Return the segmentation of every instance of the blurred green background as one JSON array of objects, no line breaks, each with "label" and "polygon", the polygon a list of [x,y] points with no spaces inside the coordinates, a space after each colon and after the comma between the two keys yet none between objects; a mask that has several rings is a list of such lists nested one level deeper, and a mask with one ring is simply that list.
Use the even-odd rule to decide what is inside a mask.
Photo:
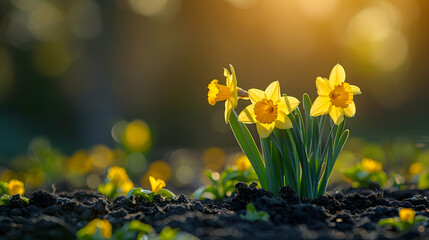
[{"label": "blurred green background", "polygon": [[[91,147],[99,143],[114,147],[111,130],[115,123],[122,120],[144,119],[152,131],[152,159],[165,158],[165,152],[181,148],[201,150],[214,146],[226,149],[240,150],[223,118],[223,103],[212,107],[207,103],[207,85],[214,77],[224,83],[223,68],[232,63],[236,69],[239,86],[245,89],[253,87],[263,89],[274,80],[279,80],[283,93],[300,98],[305,91],[314,99],[316,95],[315,79],[319,76],[328,77],[329,72],[336,63],[341,63],[346,70],[348,82],[361,88],[363,94],[356,97],[357,115],[347,123],[354,136],[377,142],[405,135],[413,143],[425,144],[429,141],[427,123],[428,116],[429,60],[429,2],[425,0],[301,0],[293,1],[271,0],[118,0],[114,1],[78,0],[2,0],[0,4],[0,164],[6,164],[12,157],[27,152],[31,140],[38,136],[45,136],[51,140],[52,145],[69,155],[78,149]],[[240,102],[238,111],[247,104]]]}]

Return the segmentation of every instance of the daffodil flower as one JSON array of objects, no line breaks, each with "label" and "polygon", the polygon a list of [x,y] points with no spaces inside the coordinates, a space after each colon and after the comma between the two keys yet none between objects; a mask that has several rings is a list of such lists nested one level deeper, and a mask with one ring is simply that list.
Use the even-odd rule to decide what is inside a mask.
[{"label": "daffodil flower", "polygon": [[310,115],[314,117],[330,113],[329,114],[335,125],[339,125],[344,119],[344,115],[348,117],[353,117],[356,112],[356,107],[353,98],[354,95],[361,94],[359,87],[345,83],[346,74],[344,69],[341,65],[337,64],[332,70],[329,77],[329,80],[321,77],[316,78],[316,84],[318,96],[313,104],[311,108]]},{"label": "daffodil flower", "polygon": [[275,128],[286,129],[292,128],[292,124],[287,115],[296,109],[300,102],[295,97],[281,96],[279,82],[275,81],[266,88],[265,92],[257,89],[250,89],[248,92],[252,104],[246,107],[239,115],[238,121],[247,124],[256,123],[257,131],[262,138],[267,138]]},{"label": "daffodil flower", "polygon": [[21,196],[23,195],[25,191],[24,187],[24,183],[18,180],[14,179],[13,179],[9,181],[8,186],[9,195],[13,195],[20,194]]},{"label": "daffodil flower", "polygon": [[382,163],[378,162],[368,158],[364,158],[362,159],[362,163],[363,169],[364,169],[370,173],[378,172],[382,171]]},{"label": "daffodil flower", "polygon": [[402,208],[401,210],[400,208],[399,214],[400,220],[404,222],[411,223],[414,221],[415,215],[415,211],[409,208]]},{"label": "daffodil flower", "polygon": [[219,81],[215,79],[211,81],[208,87],[209,91],[208,92],[208,101],[210,105],[214,105],[220,101],[225,101],[225,112],[224,116],[225,118],[225,122],[228,123],[232,109],[235,109],[237,106],[239,98],[247,98],[248,93],[240,88],[237,87],[237,80],[234,69],[232,65],[230,65],[231,75],[228,70],[224,68],[224,75],[226,78],[226,86],[218,83]]},{"label": "daffodil flower", "polygon": [[151,185],[151,189],[154,194],[157,194],[162,188],[166,186],[165,182],[161,179],[156,179],[155,181],[155,178],[151,176],[150,175],[149,180]]}]

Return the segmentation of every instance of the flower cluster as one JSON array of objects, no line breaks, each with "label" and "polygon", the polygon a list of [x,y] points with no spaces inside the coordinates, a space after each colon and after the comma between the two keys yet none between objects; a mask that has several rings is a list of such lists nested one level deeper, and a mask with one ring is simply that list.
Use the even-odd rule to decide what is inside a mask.
[{"label": "flower cluster", "polygon": [[[252,88],[246,91],[237,86],[237,77],[234,69],[230,64],[231,74],[225,68],[226,85],[219,84],[218,80],[213,80],[208,86],[208,101],[211,106],[220,101],[225,101],[225,122],[229,124],[240,146],[254,168],[262,187],[276,194],[281,186],[290,185],[303,197],[314,198],[324,193],[334,164],[348,137],[349,131],[345,129],[345,117],[353,117],[356,112],[354,96],[362,93],[358,87],[345,82],[346,75],[343,67],[337,64],[332,70],[328,79],[320,77],[316,77],[316,85],[318,96],[313,104],[306,93],[303,97],[303,114],[298,107],[301,102],[296,98],[281,93],[279,81],[272,82],[264,91]],[[244,124],[256,124],[256,129],[260,137],[262,154],[261,156],[253,138]],[[246,107],[237,115],[234,110],[237,106],[239,99],[250,100],[251,104]],[[332,119],[331,124],[326,124],[326,114]]]}]

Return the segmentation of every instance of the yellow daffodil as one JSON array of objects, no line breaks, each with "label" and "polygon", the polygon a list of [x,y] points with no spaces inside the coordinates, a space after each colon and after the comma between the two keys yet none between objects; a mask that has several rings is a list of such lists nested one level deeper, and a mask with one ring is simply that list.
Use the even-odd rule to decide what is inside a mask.
[{"label": "yellow daffodil", "polygon": [[154,194],[157,194],[162,188],[166,186],[165,182],[161,179],[156,179],[155,181],[155,178],[151,176],[150,175],[149,180],[151,185],[151,189]]},{"label": "yellow daffodil", "polygon": [[101,235],[105,238],[110,239],[112,236],[112,227],[110,223],[107,219],[103,219],[103,220],[97,218],[88,223],[85,227],[86,233],[90,235],[94,235],[98,228],[100,231]]},{"label": "yellow daffodil", "polygon": [[21,196],[23,195],[25,191],[24,187],[24,183],[18,180],[13,179],[9,181],[8,186],[9,195],[13,195],[20,194]]},{"label": "yellow daffodil", "polygon": [[130,190],[134,188],[134,185],[132,181],[128,179],[128,180],[123,181],[120,185],[121,190],[122,188],[123,193],[127,194]]},{"label": "yellow daffodil", "polygon": [[314,117],[330,113],[329,114],[334,123],[338,126],[343,121],[344,115],[348,117],[353,117],[356,112],[356,107],[352,97],[357,94],[361,94],[360,90],[357,86],[351,85],[345,82],[346,75],[344,69],[341,65],[337,64],[332,70],[328,79],[320,77],[316,78],[316,84],[318,96],[311,107],[310,115]]},{"label": "yellow daffodil", "polygon": [[229,119],[232,109],[236,108],[239,98],[247,98],[248,93],[240,88],[237,87],[237,80],[234,69],[232,65],[230,65],[231,75],[228,70],[224,68],[224,75],[226,78],[226,86],[218,83],[216,79],[212,80],[208,86],[209,91],[208,92],[208,101],[210,105],[214,105],[220,101],[225,101],[225,112],[224,116],[225,118],[225,122],[228,123]]},{"label": "yellow daffodil", "polygon": [[362,166],[364,169],[365,170],[371,173],[378,172],[382,171],[382,163],[378,162],[368,158],[363,158],[362,161]]},{"label": "yellow daffodil", "polygon": [[252,166],[249,160],[246,155],[243,155],[237,159],[236,164],[238,170],[241,171],[246,171],[252,167]]},{"label": "yellow daffodil", "polygon": [[401,208],[399,212],[400,220],[404,222],[412,223],[414,221],[415,215],[415,211],[409,208]]},{"label": "yellow daffodil", "polygon": [[292,111],[296,109],[300,102],[296,98],[292,97],[281,96],[279,82],[275,81],[266,88],[265,92],[257,89],[250,89],[248,92],[252,104],[246,107],[240,114],[238,120],[246,124],[256,123],[257,131],[261,137],[266,138],[271,134],[274,128],[285,129],[292,128],[292,124],[288,116]]},{"label": "yellow daffodil", "polygon": [[108,176],[107,176],[111,181],[115,183],[119,183],[119,182],[128,180],[129,178],[127,174],[125,169],[117,166],[114,166],[110,168],[108,172]]}]

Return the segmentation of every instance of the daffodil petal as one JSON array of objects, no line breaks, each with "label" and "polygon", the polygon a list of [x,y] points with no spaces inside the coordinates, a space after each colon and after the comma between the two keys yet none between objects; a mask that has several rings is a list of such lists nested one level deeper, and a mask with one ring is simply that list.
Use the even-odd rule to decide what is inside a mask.
[{"label": "daffodil petal", "polygon": [[149,179],[152,191],[153,192],[154,192],[156,184],[156,181],[154,177],[150,176]]},{"label": "daffodil petal", "polygon": [[292,123],[289,118],[285,112],[279,110],[277,118],[275,122],[275,127],[281,129],[289,129],[293,127]]},{"label": "daffodil petal", "polygon": [[330,75],[329,79],[331,88],[333,88],[338,85],[345,81],[346,77],[345,71],[343,67],[339,64],[338,64],[336,65],[335,65],[330,74]]},{"label": "daffodil petal", "polygon": [[[289,114],[297,108],[300,102],[299,100],[294,97],[290,97],[288,96],[286,97],[282,97],[279,102],[278,105],[279,110],[283,111],[287,114]],[[287,105],[286,101],[290,102],[289,103],[290,109],[289,108]]]},{"label": "daffodil petal", "polygon": [[225,111],[224,115],[225,119],[225,123],[228,123],[229,121],[230,116],[231,112],[231,111],[233,107],[230,101],[228,100],[226,101],[225,102]]},{"label": "daffodil petal", "polygon": [[361,94],[361,92],[360,88],[354,85],[350,85],[351,88],[354,96],[355,95]]},{"label": "daffodil petal", "polygon": [[332,107],[332,105],[329,97],[320,96],[316,98],[316,99],[312,105],[310,112],[310,115],[314,117],[317,116],[323,115],[329,113]]},{"label": "daffodil petal", "polygon": [[319,96],[328,96],[329,94],[332,90],[329,80],[325,78],[319,77],[318,78],[317,76],[316,81],[317,92]]},{"label": "daffodil petal", "polygon": [[252,89],[248,90],[249,97],[253,105],[254,104],[257,102],[261,101],[265,96],[265,95],[264,91],[262,91],[258,89]]},{"label": "daffodil petal", "polygon": [[229,66],[230,66],[232,77],[232,85],[234,86],[234,90],[236,88],[237,84],[237,80],[234,67],[230,64]]},{"label": "daffodil petal", "polygon": [[263,138],[267,138],[272,132],[273,131],[275,126],[275,122],[274,122],[270,124],[264,124],[257,122],[256,125],[258,134]]},{"label": "daffodil petal", "polygon": [[225,67],[224,69],[224,75],[226,78],[226,86],[231,87],[233,84],[232,76],[231,75],[227,69]]},{"label": "daffodil petal", "polygon": [[335,125],[339,125],[344,119],[344,113],[342,109],[338,107],[332,107],[329,113],[329,114]]},{"label": "daffodil petal", "polygon": [[343,109],[346,116],[349,117],[353,117],[355,115],[356,111],[356,107],[354,102],[353,102],[349,104],[348,107]]},{"label": "daffodil petal", "polygon": [[273,101],[273,102],[277,102],[278,99],[279,101],[280,95],[280,89],[279,82],[277,81],[275,81],[269,85],[266,89],[265,91],[267,98]]},{"label": "daffodil petal", "polygon": [[253,104],[248,106],[239,114],[238,121],[239,121],[246,124],[255,123],[256,123],[255,116],[253,108],[254,108],[254,106]]}]

